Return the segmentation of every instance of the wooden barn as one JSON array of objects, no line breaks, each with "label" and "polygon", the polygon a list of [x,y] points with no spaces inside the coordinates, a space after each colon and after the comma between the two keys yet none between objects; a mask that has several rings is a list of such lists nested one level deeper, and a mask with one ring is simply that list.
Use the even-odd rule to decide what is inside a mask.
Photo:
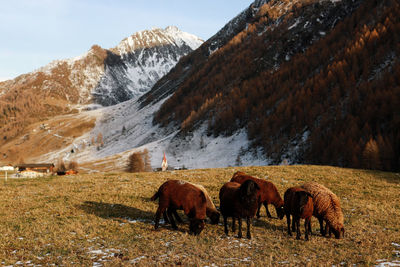
[{"label": "wooden barn", "polygon": [[53,173],[54,167],[55,167],[54,164],[50,163],[45,163],[41,164],[20,164],[15,166],[15,168],[19,171],[17,172],[28,171],[33,171],[43,173]]}]

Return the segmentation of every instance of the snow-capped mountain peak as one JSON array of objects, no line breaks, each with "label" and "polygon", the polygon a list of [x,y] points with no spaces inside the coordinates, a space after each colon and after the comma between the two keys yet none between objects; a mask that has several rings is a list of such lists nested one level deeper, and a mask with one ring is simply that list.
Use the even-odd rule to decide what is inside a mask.
[{"label": "snow-capped mountain peak", "polygon": [[167,45],[175,45],[179,47],[184,45],[188,46],[193,50],[198,48],[204,41],[196,36],[182,31],[175,26],[169,26],[164,29],[158,28],[154,28],[151,30],[146,30],[140,31],[128,37],[121,41],[119,45],[110,50],[122,56],[140,49],[153,47]]}]

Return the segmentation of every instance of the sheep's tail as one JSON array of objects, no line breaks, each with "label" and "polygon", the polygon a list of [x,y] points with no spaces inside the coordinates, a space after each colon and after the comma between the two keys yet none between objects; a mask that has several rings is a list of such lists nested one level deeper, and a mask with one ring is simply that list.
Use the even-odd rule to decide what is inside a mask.
[{"label": "sheep's tail", "polygon": [[158,197],[159,199],[159,191],[158,191],[151,197],[151,201],[155,201]]}]

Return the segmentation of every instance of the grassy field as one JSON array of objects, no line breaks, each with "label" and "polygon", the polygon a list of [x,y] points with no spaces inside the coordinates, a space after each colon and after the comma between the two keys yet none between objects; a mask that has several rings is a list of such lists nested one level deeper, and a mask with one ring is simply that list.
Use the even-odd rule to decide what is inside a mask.
[{"label": "grassy field", "polygon": [[[54,177],[48,178],[0,181],[0,265],[78,265],[95,266],[136,265],[188,265],[211,266],[250,265],[254,266],[289,265],[331,266],[336,265],[373,265],[387,261],[394,262],[400,260],[400,200],[400,174],[317,166],[271,166],[178,171],[162,173],[140,173],[136,174],[120,173],[90,174],[71,177]],[[345,218],[346,238],[340,240],[325,238],[317,234],[319,227],[317,220],[313,217],[312,226],[314,234],[309,242],[304,241],[304,230],[302,225],[302,241],[286,235],[286,220],[268,219],[263,208],[262,218],[254,223],[252,228],[253,240],[238,239],[230,233],[229,237],[225,236],[222,225],[208,225],[199,236],[189,236],[187,223],[179,225],[178,232],[162,225],[158,231],[154,230],[153,219],[158,203],[148,200],[166,179],[183,179],[204,185],[219,207],[218,193],[220,188],[238,169],[261,178],[268,177],[278,188],[282,196],[286,188],[308,181],[315,181],[324,184],[340,197]],[[275,211],[271,206],[270,210],[275,216]]]}]

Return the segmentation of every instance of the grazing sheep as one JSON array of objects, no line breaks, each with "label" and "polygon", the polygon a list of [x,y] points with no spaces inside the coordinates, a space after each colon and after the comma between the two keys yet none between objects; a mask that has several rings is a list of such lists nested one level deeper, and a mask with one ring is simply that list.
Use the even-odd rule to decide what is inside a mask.
[{"label": "grazing sheep", "polygon": [[266,210],[267,215],[270,219],[272,217],[268,209],[268,204],[273,204],[276,210],[277,215],[280,220],[285,216],[283,205],[284,207],[284,203],[275,185],[271,182],[248,175],[242,172],[238,171],[238,172],[234,173],[233,178],[232,176],[231,182],[236,182],[242,184],[248,179],[252,180],[257,183],[260,188],[259,199],[259,204],[257,212],[257,218],[260,218],[260,213],[261,205],[263,204]]},{"label": "grazing sheep", "polygon": [[286,217],[287,217],[288,233],[291,237],[292,234],[290,230],[290,214],[293,218],[292,223],[292,231],[297,231],[296,239],[300,239],[300,218],[305,219],[304,228],[305,226],[305,239],[309,241],[309,232],[311,232],[311,218],[313,214],[313,203],[311,194],[307,192],[303,189],[298,187],[294,187],[287,189],[284,195],[284,206]]},{"label": "grazing sheep", "polygon": [[159,206],[156,213],[155,220],[155,229],[159,228],[159,220],[162,213],[167,223],[170,222],[173,228],[177,229],[172,213],[175,210],[182,209],[189,218],[190,222],[189,228],[190,232],[196,235],[201,233],[200,232],[204,229],[205,223],[207,201],[205,195],[202,190],[187,182],[179,180],[168,180],[160,186],[158,190],[151,199],[153,201],[159,198]]},{"label": "grazing sheep", "polygon": [[232,232],[235,232],[235,219],[238,218],[239,228],[238,237],[242,239],[242,223],[241,219],[246,217],[247,225],[247,238],[251,240],[250,226],[251,228],[251,219],[255,216],[258,206],[258,193],[260,189],[257,183],[251,180],[248,180],[241,184],[234,182],[229,182],[224,184],[221,188],[219,193],[220,203],[220,210],[224,220],[224,231],[228,236],[227,218],[232,216]]},{"label": "grazing sheep", "polygon": [[[207,217],[209,217],[211,221],[212,224],[218,224],[219,222],[220,213],[219,213],[214,204],[206,189],[201,185],[190,183],[191,184],[202,190],[205,195],[207,201],[206,212]],[[182,222],[182,220],[176,211],[177,210],[173,210],[172,212],[175,217],[178,220],[176,221]]]},{"label": "grazing sheep", "polygon": [[[330,237],[332,232],[337,239],[344,237],[344,219],[339,199],[334,193],[324,186],[314,182],[310,182],[300,186],[305,190],[311,194],[313,198],[314,210],[313,215],[319,220],[320,226],[320,231],[323,237],[328,233]],[[323,221],[327,222],[326,223],[326,227],[324,231],[323,225]]]}]

